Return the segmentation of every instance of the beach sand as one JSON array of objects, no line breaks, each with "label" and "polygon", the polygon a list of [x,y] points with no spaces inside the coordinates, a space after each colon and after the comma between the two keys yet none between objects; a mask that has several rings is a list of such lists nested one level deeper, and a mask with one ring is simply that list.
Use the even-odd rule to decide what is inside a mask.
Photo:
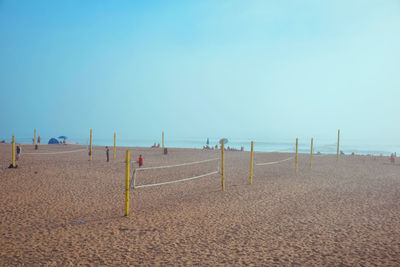
[{"label": "beach sand", "polygon": [[[190,265],[235,266],[400,266],[400,163],[390,164],[389,157],[342,156],[337,164],[335,155],[313,157],[313,169],[309,170],[309,155],[303,154],[299,156],[299,173],[294,173],[294,159],[273,165],[255,166],[253,184],[249,185],[249,152],[226,152],[226,192],[221,192],[221,175],[215,175],[195,180],[167,185],[130,190],[130,216],[124,218],[125,168],[125,147],[118,147],[116,160],[112,159],[112,146],[110,150],[110,162],[106,163],[105,147],[95,147],[93,161],[89,162],[87,151],[61,154],[26,154],[71,151],[86,147],[70,145],[40,145],[38,152],[30,145],[22,145],[22,156],[16,169],[0,169],[0,266],[125,266],[132,265],[155,266]],[[142,153],[145,167],[183,163],[219,157],[220,151],[169,148],[168,155],[162,155],[161,149],[132,148],[134,160]],[[141,184],[185,178],[217,170],[217,161],[183,167],[138,172],[136,183]],[[259,163],[285,159],[294,155],[286,153],[255,153],[255,161]],[[7,167],[11,162],[11,144],[0,144],[0,167]]]}]

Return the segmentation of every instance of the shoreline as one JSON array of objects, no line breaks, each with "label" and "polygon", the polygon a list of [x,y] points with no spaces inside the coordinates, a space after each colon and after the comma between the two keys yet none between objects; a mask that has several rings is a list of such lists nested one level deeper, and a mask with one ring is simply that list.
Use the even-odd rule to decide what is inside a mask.
[{"label": "shoreline", "polygon": [[[39,149],[34,151],[40,151],[40,146],[51,147],[80,147],[84,148],[84,147],[88,148],[90,145],[76,144],[40,144]],[[391,152],[379,153],[359,153],[355,152],[354,155],[362,156],[385,157],[390,157]],[[159,148],[154,148],[150,146],[148,147],[135,146],[121,145],[117,145],[116,148],[146,149],[152,149],[156,150],[157,149],[161,150],[163,148],[157,147]],[[194,148],[188,147],[173,147],[165,146],[166,148],[171,149],[191,149],[205,151],[220,151],[220,149],[207,149],[192,147]],[[278,153],[293,154],[296,152],[286,151],[271,151],[257,150],[255,145],[254,152],[257,153]],[[21,144],[22,148],[27,147],[32,147],[34,150],[34,146],[32,143],[17,143],[16,141],[16,145]],[[336,153],[324,152],[314,152],[313,155],[336,155]],[[299,155],[309,155],[311,152],[298,151]],[[93,149],[94,148],[98,149],[106,147],[102,145],[93,145]],[[236,149],[228,152],[249,152],[249,150],[242,151]],[[344,154],[339,154],[339,156],[351,156],[351,152],[349,153],[345,152]],[[0,143],[0,146],[5,145],[11,145],[11,143]],[[113,145],[107,147],[111,148],[110,149],[110,153],[112,153]]]}]

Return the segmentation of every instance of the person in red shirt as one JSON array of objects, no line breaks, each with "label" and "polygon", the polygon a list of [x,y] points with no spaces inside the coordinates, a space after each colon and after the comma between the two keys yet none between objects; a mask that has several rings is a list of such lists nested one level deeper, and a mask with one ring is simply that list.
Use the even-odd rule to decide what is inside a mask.
[{"label": "person in red shirt", "polygon": [[142,155],[140,155],[138,161],[139,166],[140,168],[143,164],[143,159]]}]

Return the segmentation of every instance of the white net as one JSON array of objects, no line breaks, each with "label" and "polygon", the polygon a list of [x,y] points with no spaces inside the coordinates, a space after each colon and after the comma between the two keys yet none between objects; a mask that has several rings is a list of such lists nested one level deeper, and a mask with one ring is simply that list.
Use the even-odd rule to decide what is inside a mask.
[{"label": "white net", "polygon": [[48,152],[28,152],[23,154],[26,155],[44,155],[55,154],[59,154],[72,153],[84,151],[88,151],[88,149],[78,149],[76,150],[64,151]]},{"label": "white net", "polygon": [[[210,159],[192,162],[171,165],[150,167],[142,168],[135,168],[133,174],[132,180],[130,184],[132,185],[134,189],[140,188],[157,186],[170,184],[175,183],[188,181],[205,177],[219,173],[219,158]],[[208,172],[197,175],[176,179],[167,179],[165,178],[161,179],[156,177],[149,175],[150,179],[145,179],[153,182],[136,185],[137,177],[140,172],[156,170],[174,168],[183,167],[193,165],[199,165],[201,164],[202,166],[201,170],[206,170]],[[216,162],[217,166],[208,164],[212,162]],[[174,174],[180,172],[173,172]]]},{"label": "white net", "polygon": [[277,161],[266,162],[262,163],[256,163],[255,161],[255,165],[258,166],[269,165],[276,164],[291,160],[292,159],[294,159],[294,157],[288,157],[288,158]]}]

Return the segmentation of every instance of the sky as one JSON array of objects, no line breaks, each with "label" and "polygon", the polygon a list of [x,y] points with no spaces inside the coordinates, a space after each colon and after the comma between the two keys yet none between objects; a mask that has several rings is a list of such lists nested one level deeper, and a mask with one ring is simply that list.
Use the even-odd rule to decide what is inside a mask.
[{"label": "sky", "polygon": [[153,138],[165,131],[166,137],[183,138],[225,137],[270,140],[317,137],[335,140],[339,128],[344,139],[357,141],[400,144],[399,102],[400,96],[400,0],[326,1],[313,0],[253,1],[236,0],[150,1],[23,1],[0,0],[0,68],[1,116],[0,137],[19,136],[32,136],[34,127],[42,137],[64,135],[75,137],[88,136],[91,128],[96,136],[113,138],[114,131],[119,137],[136,139]]}]

